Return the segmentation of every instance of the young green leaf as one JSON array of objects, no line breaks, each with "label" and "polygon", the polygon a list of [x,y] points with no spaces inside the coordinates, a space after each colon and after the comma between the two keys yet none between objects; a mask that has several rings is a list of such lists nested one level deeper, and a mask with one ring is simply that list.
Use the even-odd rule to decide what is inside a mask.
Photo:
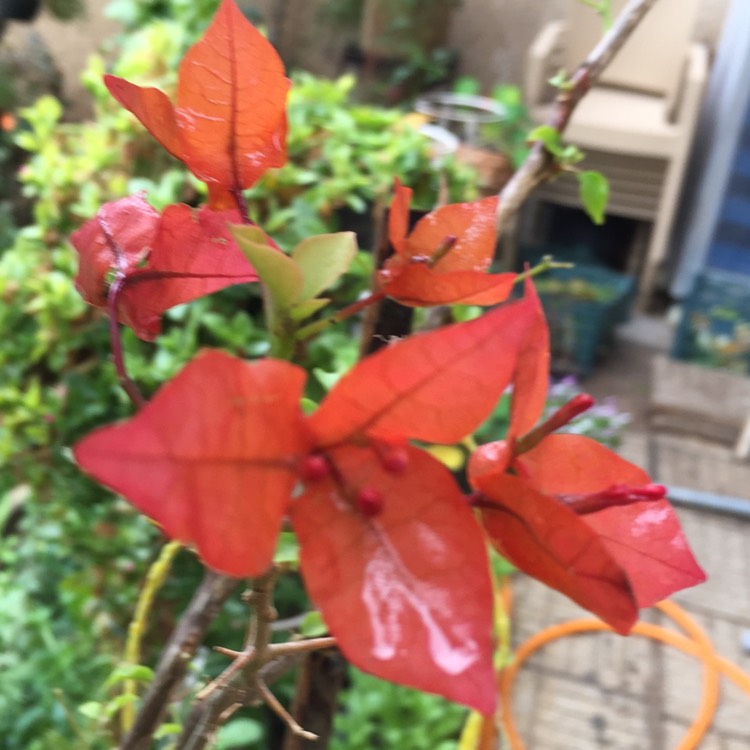
[{"label": "young green leaf", "polygon": [[605,212],[609,198],[609,183],[604,175],[596,171],[587,170],[576,173],[579,184],[580,197],[586,212],[595,224],[604,224]]},{"label": "young green leaf", "polygon": [[243,226],[231,229],[240,248],[255,269],[266,289],[269,297],[271,309],[267,310],[269,317],[269,327],[273,327],[278,321],[288,317],[288,311],[300,301],[304,284],[302,272],[294,260],[280,251],[267,244],[262,244],[249,239],[247,228]]},{"label": "young green leaf", "polygon": [[291,254],[302,273],[303,283],[299,301],[305,301],[313,298],[330,287],[336,280],[348,270],[356,255],[357,249],[356,235],[352,232],[340,232],[342,233],[318,235],[305,239],[296,246]]},{"label": "young green leaf", "polygon": [[563,153],[564,147],[560,132],[551,125],[541,125],[529,131],[528,138],[529,142],[541,141],[547,150],[554,156],[560,158]]}]

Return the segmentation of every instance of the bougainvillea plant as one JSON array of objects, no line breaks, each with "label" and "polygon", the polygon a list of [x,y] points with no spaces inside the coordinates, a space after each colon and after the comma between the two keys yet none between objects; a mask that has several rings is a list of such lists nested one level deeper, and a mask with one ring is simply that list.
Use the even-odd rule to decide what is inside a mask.
[{"label": "bougainvillea plant", "polygon": [[[276,52],[230,0],[223,0],[211,26],[182,62],[175,105],[163,92],[107,76],[107,88],[168,150],[209,186],[209,204],[198,209],[174,204],[159,215],[140,194],[107,204],[72,237],[81,259],[77,285],[86,301],[109,310],[117,371],[138,409],[130,420],[98,429],[74,446],[79,466],[155,521],[167,537],[191,546],[209,568],[227,577],[259,578],[271,568],[280,530],[291,527],[299,542],[301,571],[310,597],[341,650],[353,664],[384,678],[440,694],[490,715],[495,710],[493,599],[488,557],[489,543],[519,567],[590,609],[621,633],[629,632],[641,608],[703,579],[664,494],[644,472],[586,437],[551,434],[592,403],[581,396],[539,425],[548,383],[549,346],[546,322],[531,281],[525,280],[522,298],[506,301],[520,277],[488,273],[495,245],[496,199],[439,207],[408,231],[410,190],[396,181],[388,231],[394,254],[373,279],[373,295],[327,315],[325,293],[347,270],[356,250],[353,234],[311,236],[287,255],[248,217],[243,192],[267,169],[284,163],[285,99],[289,84]],[[272,356],[249,362],[220,351],[204,351],[146,401],[126,375],[118,335],[119,322],[147,341],[159,335],[161,314],[167,309],[233,284],[261,283]],[[303,340],[386,296],[413,307],[468,302],[492,307],[476,319],[405,337],[360,360],[310,414],[301,408],[306,386]],[[509,385],[513,390],[509,433],[477,449],[469,463],[470,494],[423,445],[458,443],[478,429]]]}]

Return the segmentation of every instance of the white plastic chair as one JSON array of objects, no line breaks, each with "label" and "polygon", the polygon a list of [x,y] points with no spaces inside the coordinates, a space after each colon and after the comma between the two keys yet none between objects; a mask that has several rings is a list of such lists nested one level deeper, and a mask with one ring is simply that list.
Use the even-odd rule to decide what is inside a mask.
[{"label": "white plastic chair", "polygon": [[[566,131],[566,140],[581,147],[587,156],[581,168],[601,170],[609,180],[611,193],[608,213],[651,222],[651,231],[644,257],[638,259],[640,302],[648,300],[667,252],[670,233],[708,72],[708,52],[703,45],[691,41],[699,0],[659,0],[608,66],[598,84],[582,99]],[[555,93],[547,80],[562,68],[571,73],[604,34],[600,17],[579,0],[568,0],[566,20],[549,23],[537,37],[528,54],[524,84],[525,96],[533,118],[538,122],[547,122],[550,102]],[[563,177],[543,187],[537,195],[544,200],[570,206],[580,206],[576,181]],[[612,0],[613,12],[619,12],[626,0]]]}]

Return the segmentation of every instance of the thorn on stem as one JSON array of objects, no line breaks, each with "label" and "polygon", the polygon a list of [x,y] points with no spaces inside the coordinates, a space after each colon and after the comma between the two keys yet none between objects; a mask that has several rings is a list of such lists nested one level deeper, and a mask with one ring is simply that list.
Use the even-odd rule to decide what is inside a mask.
[{"label": "thorn on stem", "polygon": [[264,682],[258,679],[256,685],[258,691],[267,705],[272,709],[287,726],[293,734],[307,740],[314,741],[319,739],[318,735],[304,729],[298,723],[271,692]]}]

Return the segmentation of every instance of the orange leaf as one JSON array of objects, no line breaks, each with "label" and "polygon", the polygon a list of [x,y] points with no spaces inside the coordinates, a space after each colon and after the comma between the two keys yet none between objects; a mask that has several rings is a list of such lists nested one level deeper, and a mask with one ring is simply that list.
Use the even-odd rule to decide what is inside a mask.
[{"label": "orange leaf", "polygon": [[399,255],[393,259],[395,264],[416,257],[424,259],[433,257],[436,251],[444,245],[446,238],[454,238],[451,248],[438,263],[441,272],[462,270],[487,271],[494,255],[496,240],[496,221],[498,198],[493,196],[479,201],[447,205],[437,208],[419,220],[407,238],[412,190],[396,179],[394,198],[389,209],[389,239]]},{"label": "orange leaf", "polygon": [[411,199],[413,192],[410,188],[403,186],[399,179],[395,179],[394,197],[391,203],[388,214],[389,224],[389,239],[393,247],[398,254],[406,254],[405,241],[409,228],[410,206]]},{"label": "orange leaf", "polygon": [[284,75],[283,64],[272,46],[246,19],[233,0],[223,0],[205,35],[187,53],[180,66],[176,107],[160,90],[137,86],[114,76],[105,76],[105,84],[120,104],[134,114],[165,149],[184,162],[198,178],[215,186],[211,195],[213,208],[227,208],[227,193],[250,187],[268,168],[282,166],[286,159],[286,97],[290,83]]},{"label": "orange leaf", "polygon": [[253,184],[266,169],[283,165],[286,159],[286,127],[285,107],[289,81],[284,75],[283,64],[273,47],[246,19],[233,0],[222,0],[220,7],[202,39],[189,50],[180,65],[176,115],[185,146],[185,158],[190,168],[200,179],[232,189],[244,189]]},{"label": "orange leaf", "polygon": [[[484,539],[464,498],[448,470],[424,451],[408,446],[408,466],[399,474],[390,473],[379,463],[370,449],[344,446],[328,452],[345,484],[345,491],[332,480],[311,485],[292,507],[292,521],[300,541],[302,569],[308,591],[347,659],[360,668],[382,678],[439,694],[490,715],[495,705],[491,632],[492,597]],[[375,516],[360,512],[346,492],[354,493],[366,487],[383,497],[382,511]]]},{"label": "orange leaf", "polygon": [[105,85],[114,98],[126,109],[135,115],[157,141],[172,155],[180,160],[185,161],[184,148],[173,105],[167,96],[161,90],[151,87],[141,87],[119,77],[107,74],[104,78]]},{"label": "orange leaf", "polygon": [[310,424],[321,445],[332,445],[346,440],[357,434],[386,437],[399,436],[439,443],[454,443],[470,433],[486,418],[510,381],[518,351],[526,337],[535,311],[529,300],[525,299],[491,311],[475,320],[450,326],[394,343],[362,361],[337,384],[310,419]]},{"label": "orange leaf", "polygon": [[409,209],[412,191],[396,179],[395,192],[389,213],[389,239],[397,253],[387,260],[378,280],[386,294],[402,304],[412,306],[425,306],[443,304],[467,304],[492,305],[505,300],[512,290],[515,274],[486,275],[495,252],[497,199],[493,197],[470,203],[452,204],[438,208],[421,219],[408,237]]},{"label": "orange leaf", "polygon": [[493,305],[506,300],[512,291],[516,278],[516,273],[491,274],[475,271],[467,271],[439,272],[425,264],[412,263],[401,267],[394,274],[392,281],[382,281],[392,272],[387,269],[381,273],[380,279],[388,296],[407,306],[425,306],[451,304]]},{"label": "orange leaf", "polygon": [[257,576],[270,565],[280,527],[296,480],[296,459],[309,449],[299,407],[305,376],[303,369],[281,361],[265,360],[250,364],[218,351],[206,351],[193,360],[131,420],[93,432],[76,445],[73,452],[80,466],[101,483],[124,495],[132,504],[161,525],[167,536],[195,546],[202,559],[213,569],[235,577]]}]

